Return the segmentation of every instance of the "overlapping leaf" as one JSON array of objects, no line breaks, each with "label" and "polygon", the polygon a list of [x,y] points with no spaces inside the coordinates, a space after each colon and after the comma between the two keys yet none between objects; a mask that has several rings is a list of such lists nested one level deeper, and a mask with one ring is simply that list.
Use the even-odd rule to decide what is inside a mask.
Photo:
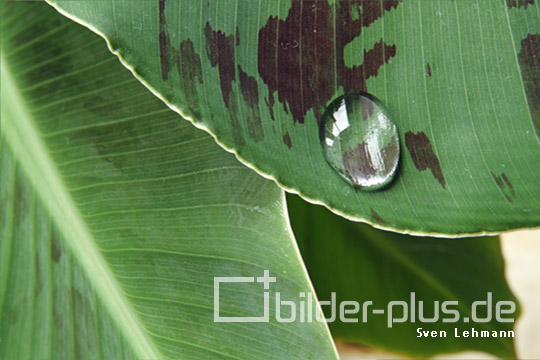
[{"label": "overlapping leaf", "polygon": [[[214,323],[214,276],[262,276],[265,269],[278,278],[271,291],[280,291],[284,297],[292,298],[311,289],[284,216],[282,192],[272,183],[255,174],[219,148],[207,134],[198,131],[167,108],[132,77],[107,50],[102,40],[40,2],[1,1],[2,25],[2,133],[0,147],[0,359],[49,359],[276,358],[337,358],[326,326],[318,322],[282,324],[270,317],[270,323]],[[264,309],[262,285],[258,283],[244,287],[224,284],[220,294],[220,316],[260,316]]]}]

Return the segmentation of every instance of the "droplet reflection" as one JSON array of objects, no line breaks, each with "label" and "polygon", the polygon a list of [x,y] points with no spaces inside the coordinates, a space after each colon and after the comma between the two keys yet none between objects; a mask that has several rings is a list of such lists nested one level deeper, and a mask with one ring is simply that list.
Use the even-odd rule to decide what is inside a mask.
[{"label": "droplet reflection", "polygon": [[330,165],[344,178],[354,186],[364,190],[377,190],[391,182],[398,166],[400,152],[398,135],[396,126],[390,119],[386,110],[380,101],[368,94],[353,92],[338,97],[328,106],[321,120],[320,137],[325,156]]}]

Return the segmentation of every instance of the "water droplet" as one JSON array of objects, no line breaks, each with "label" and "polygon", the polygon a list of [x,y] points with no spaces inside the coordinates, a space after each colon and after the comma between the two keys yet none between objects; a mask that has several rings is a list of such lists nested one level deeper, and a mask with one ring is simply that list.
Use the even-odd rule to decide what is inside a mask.
[{"label": "water droplet", "polygon": [[368,94],[353,92],[338,97],[328,106],[321,120],[320,137],[325,156],[330,165],[344,178],[356,188],[367,190],[377,190],[390,183],[396,171],[399,159],[400,150],[397,129],[395,125],[390,119],[386,110],[380,101]]}]

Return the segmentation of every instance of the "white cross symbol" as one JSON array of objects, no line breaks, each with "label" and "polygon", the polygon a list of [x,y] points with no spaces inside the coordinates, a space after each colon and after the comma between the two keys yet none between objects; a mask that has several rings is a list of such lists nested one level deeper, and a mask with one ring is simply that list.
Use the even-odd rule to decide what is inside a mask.
[{"label": "white cross symbol", "polygon": [[263,283],[264,285],[264,289],[269,289],[269,283],[274,282],[276,282],[276,278],[274,277],[270,277],[269,274],[269,270],[264,270],[264,276],[262,277],[257,277],[257,282]]}]

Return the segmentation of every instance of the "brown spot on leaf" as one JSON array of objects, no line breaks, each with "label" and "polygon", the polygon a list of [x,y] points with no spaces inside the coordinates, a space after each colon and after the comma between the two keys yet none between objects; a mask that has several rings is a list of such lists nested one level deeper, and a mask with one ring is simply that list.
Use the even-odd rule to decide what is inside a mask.
[{"label": "brown spot on leaf", "polygon": [[259,103],[259,99],[258,88],[257,83],[254,77],[250,76],[245,72],[243,70],[239,64],[238,66],[240,85],[241,91],[244,98],[248,105],[251,107],[257,106]]},{"label": "brown spot on leaf", "polygon": [[516,194],[514,188],[512,184],[509,180],[506,174],[503,172],[501,175],[501,176],[503,180],[506,184],[510,190],[511,194],[515,197],[516,197]]},{"label": "brown spot on leaf", "polygon": [[432,75],[431,67],[429,63],[427,63],[426,68],[427,72],[427,76],[429,77],[433,76]]},{"label": "brown spot on leaf", "polygon": [[[235,36],[226,34],[220,30],[215,32],[208,21],[205,27],[206,48],[207,56],[212,67],[218,67],[221,91],[224,102],[228,112],[231,125],[231,132],[235,143],[240,146],[246,143],[244,137],[240,124],[238,113],[238,105],[235,96],[230,96],[232,89],[232,82],[236,80],[235,63],[235,45]],[[257,120],[252,121],[248,121],[248,130],[254,139],[259,140],[265,135],[262,132],[262,126],[257,128]]]},{"label": "brown spot on leaf", "polygon": [[179,57],[177,57],[179,78],[185,96],[188,109],[195,118],[200,119],[200,113],[199,100],[196,85],[196,79],[199,83],[203,83],[202,72],[202,68],[200,56],[195,51],[193,43],[189,38],[180,43]]},{"label": "brown spot on leaf", "polygon": [[537,136],[540,140],[540,34],[529,34],[521,43],[521,50],[518,56],[523,80],[528,101],[532,121],[536,131]]},{"label": "brown spot on leaf", "polygon": [[163,81],[167,81],[170,68],[168,52],[169,42],[168,38],[165,32],[160,32],[159,35],[160,60],[160,61],[162,73],[162,77]]},{"label": "brown spot on leaf", "polygon": [[527,8],[528,5],[533,5],[535,0],[506,0],[507,6],[509,8],[520,8],[522,7]]},{"label": "brown spot on leaf", "polygon": [[377,170],[374,168],[367,144],[363,142],[356,148],[347,150],[343,155],[343,160],[344,168],[346,172],[351,178],[355,178],[362,177],[362,178],[375,176],[377,174]]},{"label": "brown spot on leaf", "polygon": [[238,66],[238,71],[242,96],[248,105],[251,111],[251,116],[248,116],[248,129],[250,136],[256,141],[264,140],[264,132],[260,115],[259,104],[259,95],[257,82],[255,78],[245,73],[239,64]]},{"label": "brown spot on leaf", "polygon": [[516,197],[516,193],[514,188],[512,184],[509,180],[507,176],[503,171],[500,176],[495,175],[493,172],[490,172],[492,177],[496,183],[498,187],[502,190],[504,195],[509,202],[513,202],[513,199],[517,198]]},{"label": "brown spot on leaf", "polygon": [[273,109],[273,108],[275,101],[273,94],[270,94],[268,98],[264,100],[270,112],[270,115],[272,120],[275,120]]},{"label": "brown spot on leaf", "polygon": [[423,171],[429,168],[433,175],[445,189],[446,187],[446,181],[438,158],[434,152],[429,139],[424,132],[413,133],[409,131],[405,135],[405,142],[414,164],[418,171]]},{"label": "brown spot on leaf", "polygon": [[205,31],[207,55],[212,67],[218,66],[220,82],[223,99],[227,107],[229,106],[230,94],[232,87],[232,81],[236,78],[235,69],[235,51],[234,47],[235,41],[233,34],[228,36],[222,31],[214,31],[208,21],[206,24]]},{"label": "brown spot on leaf", "polygon": [[[377,175],[381,172],[388,172],[384,169],[377,169],[373,163],[373,160],[367,144],[364,141],[355,148],[346,150],[342,157],[344,169],[348,176],[353,179],[363,179],[373,177]],[[388,145],[382,148],[377,156],[380,156],[382,160],[382,164],[395,164],[395,157],[399,154],[397,142],[397,138],[393,137]]]},{"label": "brown spot on leaf", "polygon": [[371,214],[374,221],[379,224],[384,225],[389,225],[389,223],[382,218],[372,207],[371,210]]},{"label": "brown spot on leaf", "polygon": [[283,141],[286,146],[290,149],[292,146],[292,142],[290,136],[288,132],[286,132],[283,136]]},{"label": "brown spot on leaf", "polygon": [[[305,114],[312,108],[318,120],[327,103],[337,91],[336,85],[343,87],[346,92],[355,91],[366,91],[366,79],[376,76],[380,67],[396,54],[396,46],[385,44],[382,39],[371,49],[364,52],[364,60],[363,64],[349,68],[345,66],[344,47],[361,34],[362,29],[382,17],[383,13],[397,7],[400,0],[375,1],[367,0],[351,0],[339,2],[331,6],[327,2],[317,1],[293,1],[286,19],[281,20],[273,16],[268,19],[264,27],[258,33],[258,71],[269,90],[267,104],[271,110],[274,102],[273,93],[277,92],[278,99],[283,105],[284,110],[289,109],[295,122],[304,123]],[[362,11],[358,13],[360,6]]]},{"label": "brown spot on leaf", "polygon": [[168,81],[168,75],[170,71],[170,67],[169,50],[171,46],[165,27],[166,27],[166,22],[164,13],[165,9],[166,0],[159,0],[159,45],[160,61],[163,81]]}]

